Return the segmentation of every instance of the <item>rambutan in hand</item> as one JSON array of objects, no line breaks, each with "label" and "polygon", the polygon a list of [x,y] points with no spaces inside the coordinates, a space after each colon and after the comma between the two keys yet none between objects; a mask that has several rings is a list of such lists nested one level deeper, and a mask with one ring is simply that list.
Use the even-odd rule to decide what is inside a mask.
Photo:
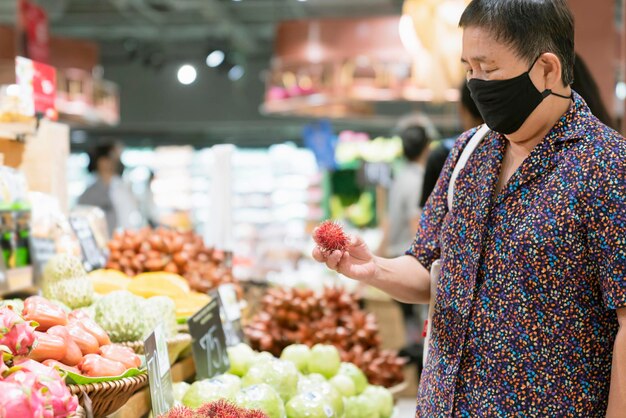
[{"label": "rambutan in hand", "polygon": [[336,271],[352,279],[366,282],[372,279],[377,275],[378,267],[375,262],[375,258],[369,248],[359,236],[350,236],[344,251],[336,250],[330,252],[322,250],[319,245],[314,248],[312,256],[316,261],[325,263],[328,268]]}]

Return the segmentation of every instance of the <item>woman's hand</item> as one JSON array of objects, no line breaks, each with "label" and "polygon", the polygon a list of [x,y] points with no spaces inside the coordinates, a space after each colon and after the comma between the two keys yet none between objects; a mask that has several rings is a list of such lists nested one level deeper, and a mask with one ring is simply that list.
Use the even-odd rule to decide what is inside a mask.
[{"label": "woman's hand", "polygon": [[356,236],[351,236],[350,241],[346,249],[343,253],[337,250],[330,253],[323,252],[319,247],[315,247],[312,254],[316,261],[325,263],[328,268],[336,271],[352,279],[367,282],[372,280],[378,275],[378,266],[376,263],[376,258],[361,238]]}]

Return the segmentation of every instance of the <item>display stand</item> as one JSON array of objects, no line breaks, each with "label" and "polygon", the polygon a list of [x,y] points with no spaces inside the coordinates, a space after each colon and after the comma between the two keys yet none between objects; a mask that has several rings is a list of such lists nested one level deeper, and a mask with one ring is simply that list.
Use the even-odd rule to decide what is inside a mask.
[{"label": "display stand", "polygon": [[[29,123],[0,123],[0,152],[3,164],[21,171],[25,177],[30,191],[46,193],[57,198],[62,209],[67,213],[68,207],[68,200],[66,170],[60,168],[65,168],[70,149],[69,127],[63,124],[42,120],[38,127],[35,122]],[[6,283],[2,287],[1,294],[6,294],[30,290],[33,286],[33,267],[6,270]]]},{"label": "display stand", "polygon": [[[108,417],[110,418],[136,418],[146,416],[150,413],[151,407],[150,393],[149,388],[146,387],[133,395],[130,399],[123,407],[113,414]],[[171,368],[171,373],[173,383],[184,381],[187,381],[191,379],[195,376],[195,367],[192,355],[188,356],[174,364]]]}]

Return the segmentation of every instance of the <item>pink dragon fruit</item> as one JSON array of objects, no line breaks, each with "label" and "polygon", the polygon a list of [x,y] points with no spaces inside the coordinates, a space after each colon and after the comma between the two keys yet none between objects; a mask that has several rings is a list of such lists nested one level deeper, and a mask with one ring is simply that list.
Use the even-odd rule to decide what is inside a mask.
[{"label": "pink dragon fruit", "polygon": [[0,381],[0,416],[4,418],[52,418],[52,413],[51,408],[46,409],[45,405],[45,401],[40,391],[30,390],[30,388],[23,386],[16,382]]},{"label": "pink dragon fruit", "polygon": [[[16,362],[15,366],[8,370],[10,374],[6,377],[5,382],[18,384],[23,388],[29,388],[33,399],[40,399],[44,409],[44,418],[57,418],[66,417],[75,412],[78,406],[78,401],[76,397],[71,394],[57,371],[36,361],[28,359],[24,359]],[[30,417],[27,414],[23,417]],[[37,414],[33,417],[39,417]]]},{"label": "pink dragon fruit", "polygon": [[34,330],[38,323],[31,321],[27,322],[11,308],[0,308],[0,345],[8,346],[13,355],[26,355],[30,352],[35,340]]}]

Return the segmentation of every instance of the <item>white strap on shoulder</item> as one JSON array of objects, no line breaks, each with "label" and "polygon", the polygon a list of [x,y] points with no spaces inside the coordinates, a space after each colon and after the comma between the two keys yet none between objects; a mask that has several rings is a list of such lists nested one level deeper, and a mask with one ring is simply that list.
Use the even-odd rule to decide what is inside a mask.
[{"label": "white strap on shoulder", "polygon": [[454,199],[455,183],[460,171],[464,168],[472,154],[483,139],[490,131],[489,127],[485,124],[480,127],[469,141],[463,150],[459,159],[454,169],[449,183],[447,196],[448,210],[451,211],[453,206]]}]

